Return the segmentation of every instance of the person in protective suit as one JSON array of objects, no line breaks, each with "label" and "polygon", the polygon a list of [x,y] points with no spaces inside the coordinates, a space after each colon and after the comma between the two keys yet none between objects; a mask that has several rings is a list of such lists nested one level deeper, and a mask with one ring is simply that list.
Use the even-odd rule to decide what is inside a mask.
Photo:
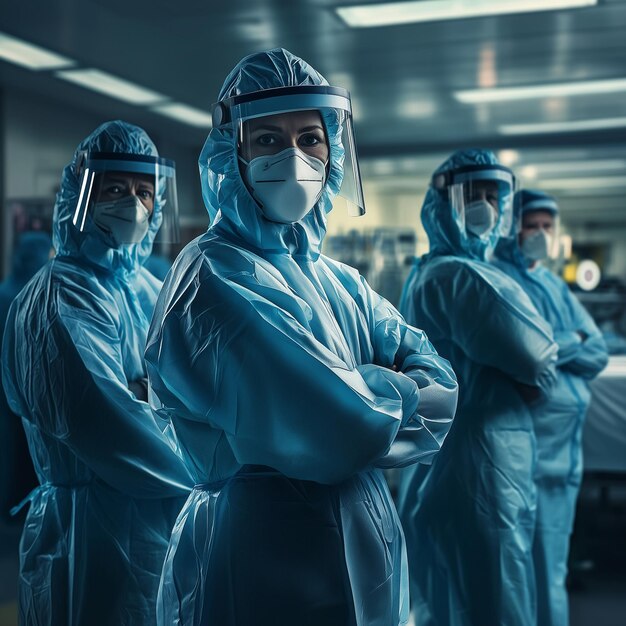
[{"label": "person in protective suit", "polygon": [[552,328],[558,351],[556,384],[546,398],[531,407],[537,447],[535,478],[537,489],[537,523],[532,549],[537,591],[537,626],[558,626],[569,623],[567,591],[565,585],[570,536],[573,525],[576,501],[582,478],[582,437],[583,425],[590,398],[589,383],[608,363],[608,352],[602,335],[591,317],[570,290],[564,281],[541,264],[558,254],[558,203],[545,192],[525,189],[515,193],[513,230],[510,237],[501,239],[496,249],[494,264],[518,283],[528,295],[537,309]]},{"label": "person in protective suit", "polygon": [[[10,524],[24,522],[19,517],[10,515],[10,509],[17,504],[38,484],[19,417],[12,412],[8,406],[2,385],[2,371],[0,367],[0,515],[3,521]],[[12,256],[11,269],[5,281],[0,284],[0,349],[10,306],[13,300],[24,286],[49,259],[52,253],[52,241],[47,233],[40,231],[27,231],[20,234],[16,241]]]},{"label": "person in protective suit", "polygon": [[381,468],[429,460],[438,452],[455,413],[457,383],[449,364],[436,353],[423,332],[406,324],[395,308],[373,291],[357,271],[320,253],[328,215],[340,192],[361,212],[363,206],[352,132],[349,93],[331,85],[311,66],[282,48],[244,57],[226,79],[213,113],[214,124],[200,156],[201,183],[211,225],[207,232],[187,245],[174,263],[157,302],[146,353],[150,383],[159,401],[158,412],[171,421],[197,484],[176,522],[166,559],[157,609],[158,624],[272,625],[396,625],[408,622],[406,557],[401,528]]},{"label": "person in protective suit", "polygon": [[554,383],[557,346],[550,328],[515,281],[487,262],[501,234],[510,230],[514,175],[487,150],[457,151],[435,171],[422,207],[421,219],[430,241],[430,252],[417,261],[404,288],[400,308],[408,322],[424,329],[440,354],[449,359],[459,379],[459,409],[447,440],[430,468],[411,467],[399,471],[398,508],[406,536],[415,623],[420,626],[528,626],[535,623],[534,575],[531,552],[535,524],[536,492],[533,480],[536,446],[530,404],[549,391]]},{"label": "person in protective suit", "polygon": [[91,624],[152,626],[155,622],[155,602],[163,561],[172,526],[190,488],[190,477],[169,436],[147,402],[144,350],[150,312],[161,284],[142,267],[162,222],[166,201],[173,207],[172,187],[173,163],[160,158],[153,143],[143,129],[120,121],[104,123],[80,144],[71,163],[65,168],[53,215],[53,241],[56,255],[23,289],[10,308],[3,346],[3,381],[11,410],[21,416],[40,486],[29,495],[30,505],[20,545],[19,618],[23,625]]}]

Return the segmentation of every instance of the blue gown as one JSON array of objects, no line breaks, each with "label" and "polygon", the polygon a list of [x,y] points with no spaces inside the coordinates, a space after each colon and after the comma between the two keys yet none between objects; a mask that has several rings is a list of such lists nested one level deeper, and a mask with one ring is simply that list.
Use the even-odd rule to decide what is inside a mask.
[{"label": "blue gown", "polygon": [[[535,437],[528,402],[537,394],[547,392],[555,380],[556,347],[550,329],[517,284],[484,260],[498,241],[495,229],[485,240],[467,234],[449,203],[440,192],[429,188],[422,209],[422,221],[429,237],[431,250],[413,269],[405,286],[400,307],[407,321],[424,329],[440,354],[450,360],[459,380],[459,405],[455,421],[443,448],[430,468],[414,466],[402,470],[399,477],[398,508],[406,536],[410,573],[412,606],[417,626],[532,626],[535,614],[534,575],[530,556],[535,522],[536,498],[533,477],[536,450]],[[455,153],[438,171],[466,165],[497,163],[494,154],[486,151],[467,151]]]},{"label": "blue gown", "polygon": [[[16,505],[38,484],[28,449],[20,418],[10,410],[2,385],[2,372],[0,367],[0,516],[7,522],[24,523],[22,518],[11,517],[10,510]],[[10,275],[0,285],[0,349],[10,306],[13,300],[32,277],[51,257],[52,243],[50,236],[46,232],[31,231],[20,234],[13,251]]]},{"label": "blue gown", "polygon": [[[590,399],[588,382],[606,366],[608,359],[607,349],[601,333],[590,316],[571,292],[564,281],[542,266],[530,269],[515,238],[500,241],[496,251],[495,265],[512,278],[522,287],[545,320],[551,325],[558,348],[557,377],[555,386],[543,401],[530,407],[537,444],[537,463],[535,473],[538,500],[536,528],[532,551],[537,585],[537,626],[559,626],[569,623],[568,599],[565,584],[570,535],[573,527],[576,501],[582,477],[582,436],[584,420]],[[582,331],[587,337],[583,340],[577,331]]]},{"label": "blue gown", "polygon": [[40,485],[30,496],[30,506],[20,544],[19,616],[21,625],[53,626],[81,624],[154,626],[155,602],[162,565],[171,529],[190,486],[190,476],[147,403],[134,396],[128,386],[146,376],[143,355],[150,312],[161,284],[140,266],[150,251],[161,218],[157,202],[149,231],[141,243],[109,248],[94,227],[80,233],[71,222],[80,189],[74,163],[82,150],[156,155],[156,149],[143,130],[120,121],[102,125],[79,146],[73,162],[65,168],[53,218],[55,257],[24,288],[10,309],[3,347],[3,381],[11,409],[21,417]]},{"label": "blue gown", "polygon": [[[170,420],[197,485],[178,518],[167,555],[157,609],[159,625],[206,626],[320,624],[329,625],[394,626],[408,622],[407,572],[403,536],[381,468],[429,460],[438,452],[455,412],[457,390],[455,377],[447,361],[438,356],[422,331],[407,325],[394,307],[370,289],[358,272],[319,253],[332,197],[338,190],[342,174],[338,129],[330,114],[324,118],[331,145],[330,174],[320,200],[300,222],[280,225],[265,219],[240,178],[236,155],[236,133],[230,128],[213,128],[200,157],[203,192],[212,223],[207,233],[187,245],[171,269],[156,306],[146,352],[150,382],[160,402],[159,413]],[[228,77],[219,99],[231,94],[288,85],[325,84],[316,71],[286,51],[277,49],[244,59]]]}]

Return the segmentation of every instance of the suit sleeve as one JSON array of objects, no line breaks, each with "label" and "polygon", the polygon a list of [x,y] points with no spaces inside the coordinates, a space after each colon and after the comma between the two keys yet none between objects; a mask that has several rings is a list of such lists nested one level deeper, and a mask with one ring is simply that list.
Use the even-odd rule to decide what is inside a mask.
[{"label": "suit sleeve", "polygon": [[423,331],[408,324],[397,310],[390,303],[375,292],[362,280],[371,321],[370,326],[375,362],[387,367],[395,366],[397,370],[413,381],[419,392],[414,413],[403,424],[389,452],[376,463],[382,467],[400,467],[418,461],[428,464],[440,449],[451,426],[457,406],[458,388],[456,377],[448,361],[438,354]]},{"label": "suit sleeve", "polygon": [[286,311],[264,297],[207,270],[199,280],[180,287],[181,292],[159,299],[146,352],[150,382],[165,411],[176,413],[178,418],[203,422],[223,431],[238,463],[266,465],[294,478],[327,483],[339,482],[368,467],[388,451],[402,423],[414,416],[419,388],[413,380],[380,364],[368,363],[357,366],[345,362],[316,339],[308,329]]},{"label": "suit sleeve", "polygon": [[568,287],[564,283],[563,288],[563,299],[572,310],[576,326],[575,329],[555,333],[555,339],[559,346],[559,366],[577,375],[589,380],[598,375],[608,363],[608,351],[602,334],[589,314]]},{"label": "suit sleeve", "polygon": [[90,293],[64,291],[51,295],[55,302],[53,314],[38,326],[36,320],[29,326],[22,317],[11,316],[11,327],[5,347],[7,390],[13,409],[48,435],[69,447],[99,478],[115,488],[134,497],[157,498],[183,495],[189,491],[191,479],[182,461],[161,431],[148,404],[139,400],[130,391],[123,371],[120,329],[108,310],[96,302]]},{"label": "suit sleeve", "polygon": [[457,264],[452,271],[433,275],[427,286],[427,297],[422,298],[428,319],[438,326],[438,331],[455,343],[474,362],[497,369],[522,385],[538,388],[543,394],[547,393],[556,380],[555,364],[558,349],[549,326],[536,310],[522,289],[504,274],[488,279],[466,264]]}]

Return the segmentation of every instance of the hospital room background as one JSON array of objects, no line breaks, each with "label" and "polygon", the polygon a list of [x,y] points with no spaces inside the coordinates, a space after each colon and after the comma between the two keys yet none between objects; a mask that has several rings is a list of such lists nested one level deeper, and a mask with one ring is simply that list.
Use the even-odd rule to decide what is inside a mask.
[{"label": "hospital room background", "polygon": [[[310,62],[330,83],[350,90],[356,143],[366,207],[365,216],[353,217],[339,203],[329,215],[323,253],[357,268],[374,289],[398,307],[402,290],[416,258],[428,252],[430,245],[419,214],[433,171],[457,148],[493,149],[500,163],[514,170],[517,187],[546,191],[557,200],[560,212],[558,251],[547,263],[565,282],[602,331],[610,354],[608,367],[591,383],[592,396],[583,434],[584,472],[570,549],[568,588],[572,626],[618,626],[626,621],[626,279],[626,0],[517,0],[513,2],[425,0],[384,3],[358,0],[243,0],[229,4],[212,0],[1,0],[0,5],[0,279],[10,282],[18,240],[25,232],[51,233],[53,209],[63,170],[78,143],[103,121],[121,119],[146,129],[163,155],[176,162],[179,217],[179,241],[156,243],[150,270],[162,279],[181,249],[210,226],[198,175],[198,156],[213,122],[211,108],[226,72],[245,54],[281,46]],[[0,522],[0,626],[17,625],[18,546],[24,512]]]}]

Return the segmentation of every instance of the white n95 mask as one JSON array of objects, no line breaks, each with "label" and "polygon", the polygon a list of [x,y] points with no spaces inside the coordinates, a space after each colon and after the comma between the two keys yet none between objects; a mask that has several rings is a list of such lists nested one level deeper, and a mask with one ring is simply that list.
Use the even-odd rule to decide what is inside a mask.
[{"label": "white n95 mask", "polygon": [[468,231],[479,237],[489,233],[493,230],[496,221],[496,217],[494,209],[490,203],[485,200],[478,200],[468,204],[465,208],[465,226]]},{"label": "white n95 mask", "polygon": [[530,261],[539,261],[547,259],[549,257],[552,244],[552,236],[542,229],[541,229],[523,239],[521,246],[521,250],[524,257]]},{"label": "white n95 mask", "polygon": [[273,155],[257,157],[246,164],[245,179],[254,197],[258,202],[265,217],[272,221],[282,223],[294,223],[303,218],[313,207],[320,197],[325,182],[326,166],[321,160],[310,156],[295,148],[289,148]]},{"label": "white n95 mask", "polygon": [[142,241],[149,229],[149,212],[138,197],[130,195],[116,200],[94,203],[93,214],[93,219],[97,226],[106,232],[111,234],[117,245],[137,243]]}]

